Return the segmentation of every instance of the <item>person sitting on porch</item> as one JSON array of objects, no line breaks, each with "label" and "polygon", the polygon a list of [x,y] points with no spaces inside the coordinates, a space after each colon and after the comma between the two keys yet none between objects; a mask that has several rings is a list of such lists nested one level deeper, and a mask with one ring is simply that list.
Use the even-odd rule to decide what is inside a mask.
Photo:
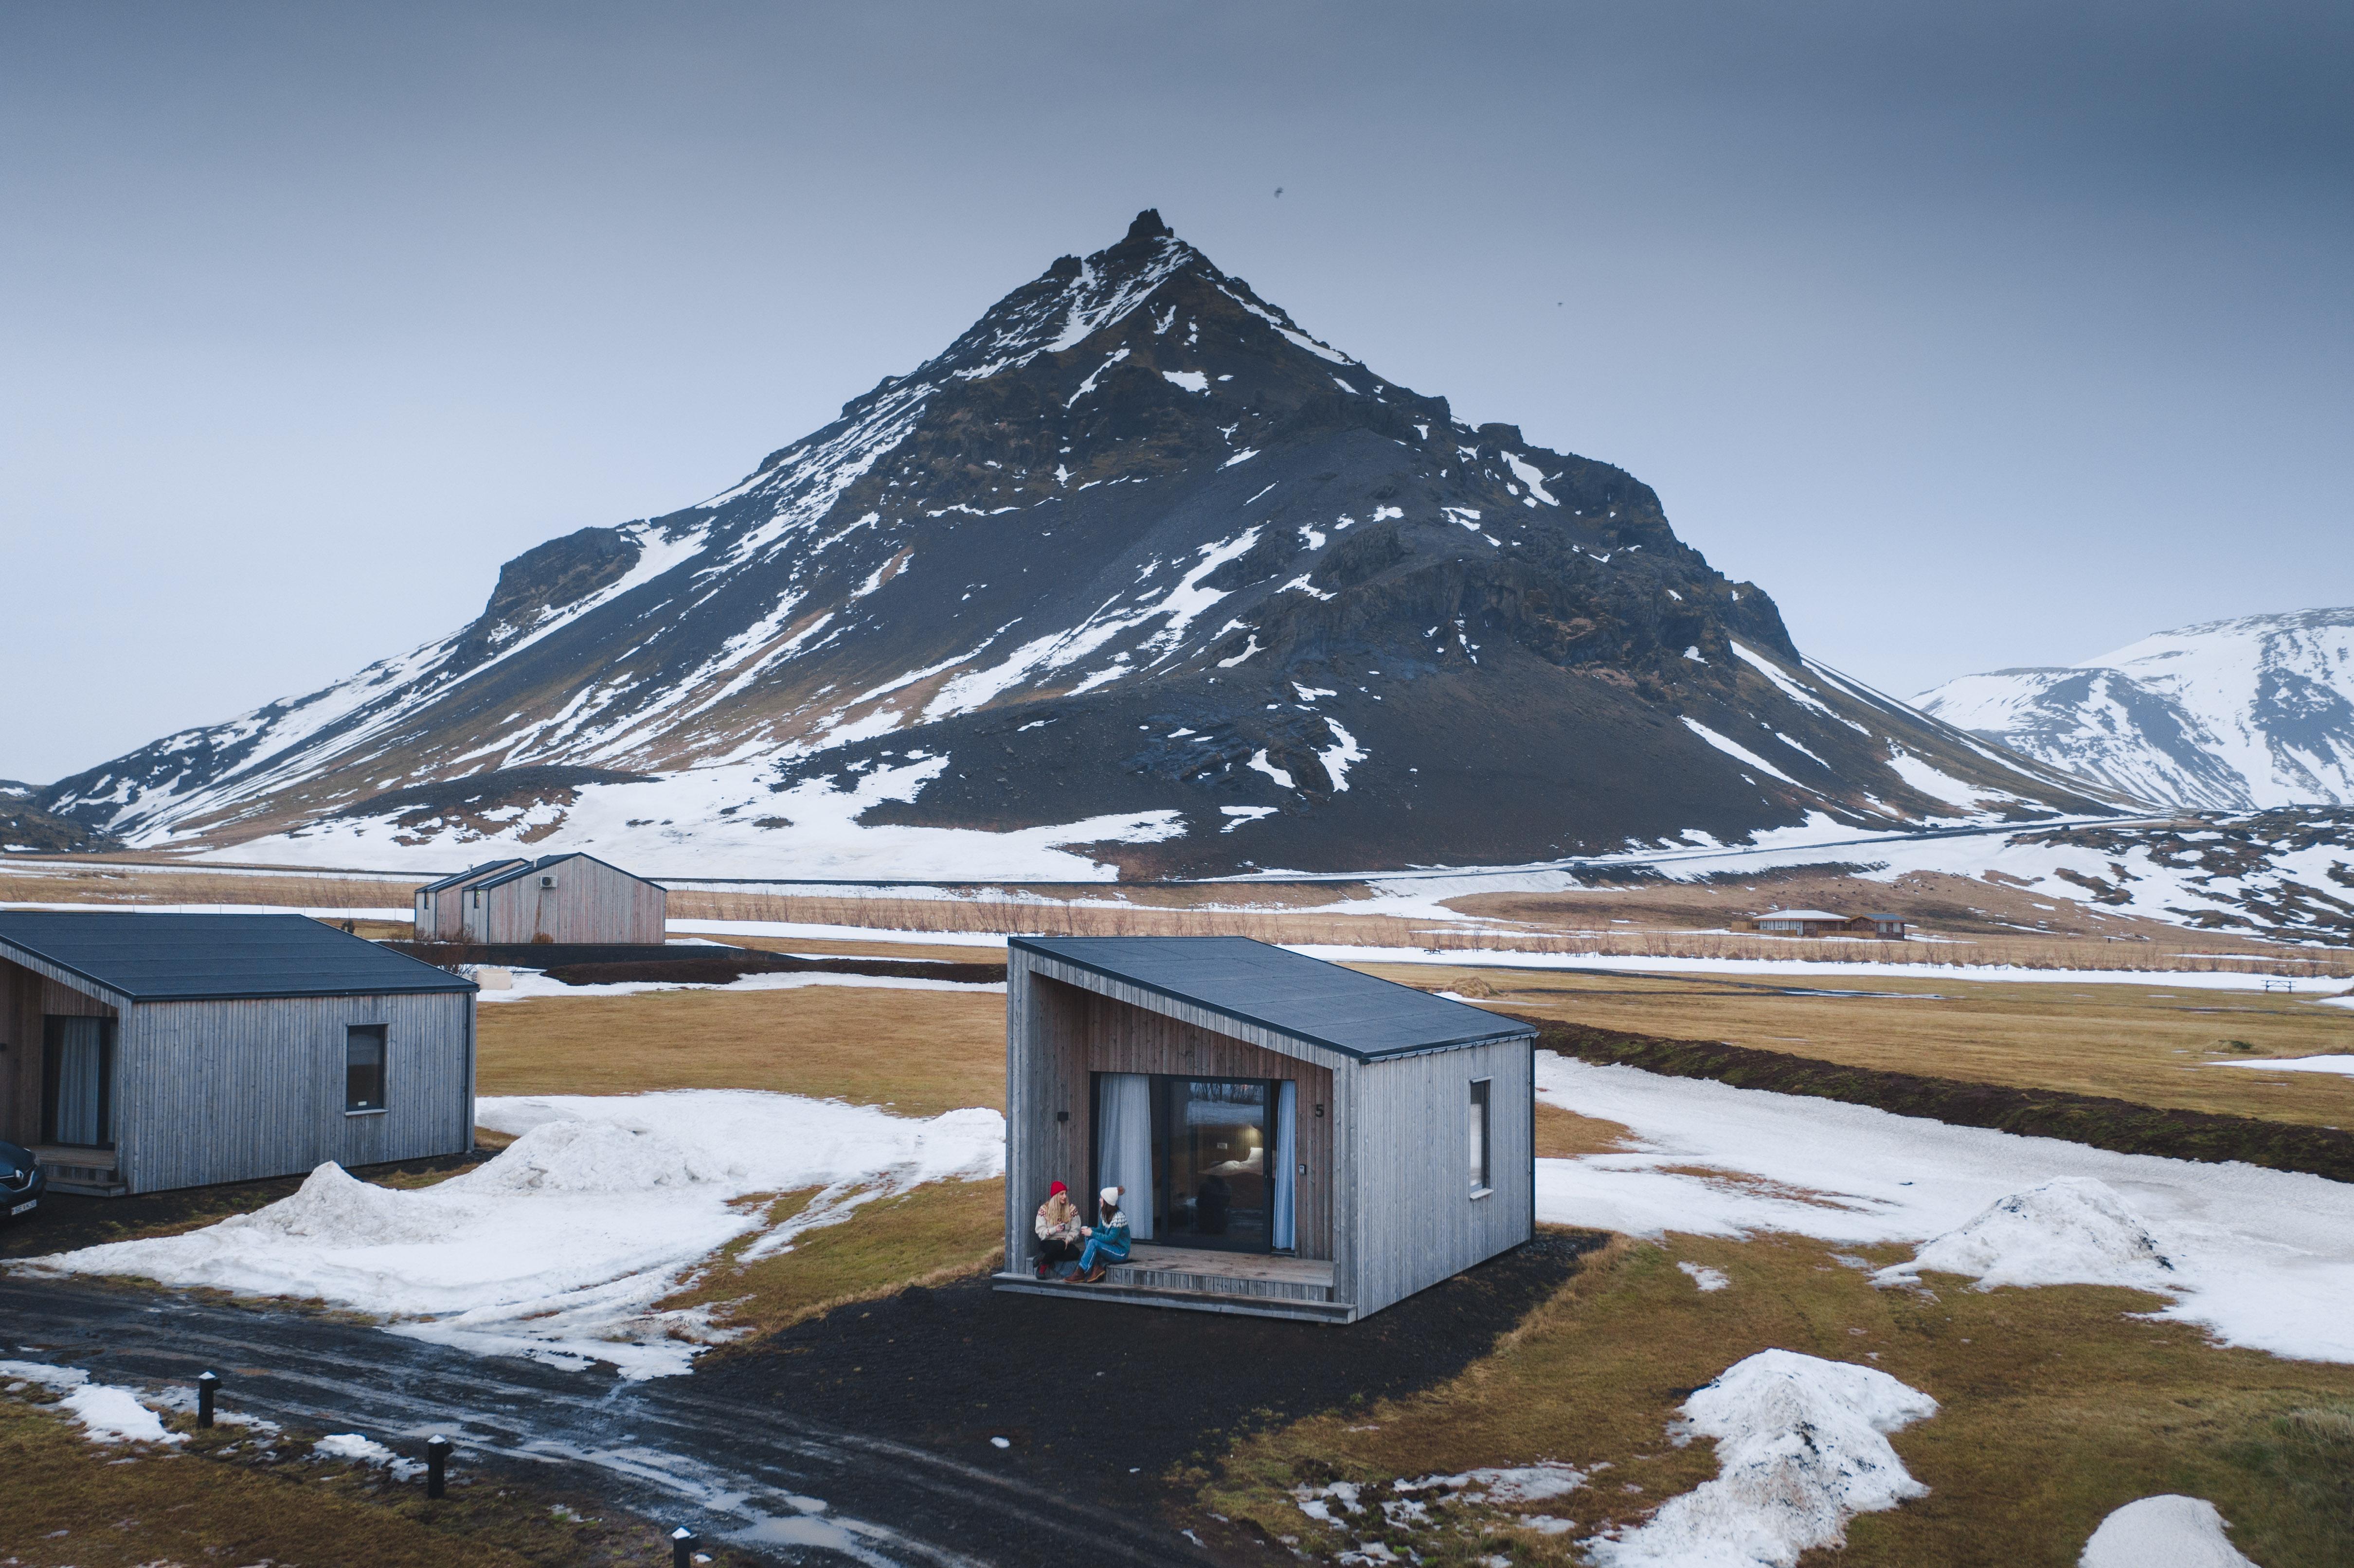
[{"label": "person sitting on porch", "polygon": [[1082,1283],[1101,1282],[1108,1264],[1127,1261],[1130,1249],[1129,1220],[1119,1202],[1125,1189],[1116,1185],[1104,1187],[1099,1194],[1097,1225],[1081,1229],[1087,1240],[1079,1260],[1077,1277]]},{"label": "person sitting on porch", "polygon": [[1040,1244],[1035,1269],[1036,1277],[1045,1278],[1061,1265],[1075,1262],[1080,1255],[1081,1217],[1063,1181],[1053,1181],[1048,1199],[1038,1208],[1033,1228]]}]

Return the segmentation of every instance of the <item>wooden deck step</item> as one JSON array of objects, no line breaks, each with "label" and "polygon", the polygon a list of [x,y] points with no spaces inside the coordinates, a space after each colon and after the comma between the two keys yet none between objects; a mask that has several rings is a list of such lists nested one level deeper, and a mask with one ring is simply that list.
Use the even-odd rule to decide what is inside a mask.
[{"label": "wooden deck step", "polygon": [[1026,1272],[1011,1271],[995,1276],[999,1288],[1039,1294],[1070,1294],[1144,1304],[1340,1321],[1352,1320],[1354,1309],[1334,1300],[1334,1271],[1331,1262],[1278,1255],[1138,1244],[1126,1262],[1107,1267],[1105,1280],[1092,1286],[1054,1279],[1041,1281]]}]

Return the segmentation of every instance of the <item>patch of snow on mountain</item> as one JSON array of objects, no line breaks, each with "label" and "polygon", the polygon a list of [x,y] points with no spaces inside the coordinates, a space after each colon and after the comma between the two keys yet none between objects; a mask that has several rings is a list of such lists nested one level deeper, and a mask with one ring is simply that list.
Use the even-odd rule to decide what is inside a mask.
[{"label": "patch of snow on mountain", "polygon": [[1796,786],[1798,781],[1756,755],[1687,715],[1680,720],[1683,725],[1710,746],[1744,764]]}]

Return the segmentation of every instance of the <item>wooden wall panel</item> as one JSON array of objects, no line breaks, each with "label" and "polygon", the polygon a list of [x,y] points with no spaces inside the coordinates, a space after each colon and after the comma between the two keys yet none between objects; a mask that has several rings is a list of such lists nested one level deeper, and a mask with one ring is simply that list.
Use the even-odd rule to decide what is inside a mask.
[{"label": "wooden wall panel", "polygon": [[1309,1164],[1310,1175],[1298,1179],[1296,1253],[1305,1258],[1334,1257],[1333,1133],[1340,1120],[1331,1067],[1269,1050],[1191,1022],[1151,1012],[1037,972],[1034,957],[1017,948],[1009,952],[1008,1033],[1008,1110],[1009,1130],[1008,1256],[1017,1266],[1032,1245],[1031,1219],[1050,1181],[1058,1178],[1084,1190],[1093,1149],[1093,1073],[1134,1072],[1294,1080],[1299,1084],[1295,1161]]},{"label": "wooden wall panel", "polygon": [[[666,889],[593,860],[578,856],[490,887],[453,890],[461,895],[461,934],[464,940],[485,945],[526,944],[540,940],[560,944],[660,943],[666,939]],[[542,888],[541,875],[555,875],[557,887]]]},{"label": "wooden wall panel", "polygon": [[[1332,1115],[1333,1075],[1329,1067],[1277,1054],[1228,1035],[1101,995],[1086,996],[1086,1057],[1074,1082],[1091,1124],[1093,1110],[1089,1075],[1097,1072],[1127,1072],[1220,1077],[1291,1080],[1299,1084],[1297,1122],[1299,1148],[1288,1157],[1309,1167],[1308,1175],[1299,1177],[1295,1213],[1297,1256],[1317,1259],[1331,1258]],[[1085,1172],[1089,1144],[1081,1133],[1074,1169]]]},{"label": "wooden wall panel", "polygon": [[[1357,1196],[1360,1205],[1355,1298],[1361,1316],[1384,1308],[1528,1239],[1532,1233],[1531,1044],[1518,1040],[1365,1064],[1355,1104]],[[1469,1085],[1480,1077],[1490,1080],[1490,1190],[1484,1197],[1472,1198],[1469,1179]]]},{"label": "wooden wall panel", "polygon": [[[429,994],[149,1002],[138,1006],[118,1037],[117,1170],[133,1192],[306,1172],[327,1160],[353,1166],[461,1152],[472,1146],[473,998],[470,992]],[[387,1111],[349,1117],[344,1112],[345,1027],[376,1022],[387,1027]]]},{"label": "wooden wall panel", "polygon": [[39,1141],[45,1015],[117,1017],[116,1007],[26,967],[0,959],[0,1138],[28,1147]]}]

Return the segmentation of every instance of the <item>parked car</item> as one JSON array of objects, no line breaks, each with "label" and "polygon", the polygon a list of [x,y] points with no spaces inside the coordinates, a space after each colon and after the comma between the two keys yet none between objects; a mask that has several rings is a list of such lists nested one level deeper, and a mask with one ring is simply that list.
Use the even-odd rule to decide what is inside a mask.
[{"label": "parked car", "polygon": [[0,1139],[0,1217],[10,1218],[25,1215],[37,1209],[47,1187],[45,1175],[31,1151],[21,1146]]}]

